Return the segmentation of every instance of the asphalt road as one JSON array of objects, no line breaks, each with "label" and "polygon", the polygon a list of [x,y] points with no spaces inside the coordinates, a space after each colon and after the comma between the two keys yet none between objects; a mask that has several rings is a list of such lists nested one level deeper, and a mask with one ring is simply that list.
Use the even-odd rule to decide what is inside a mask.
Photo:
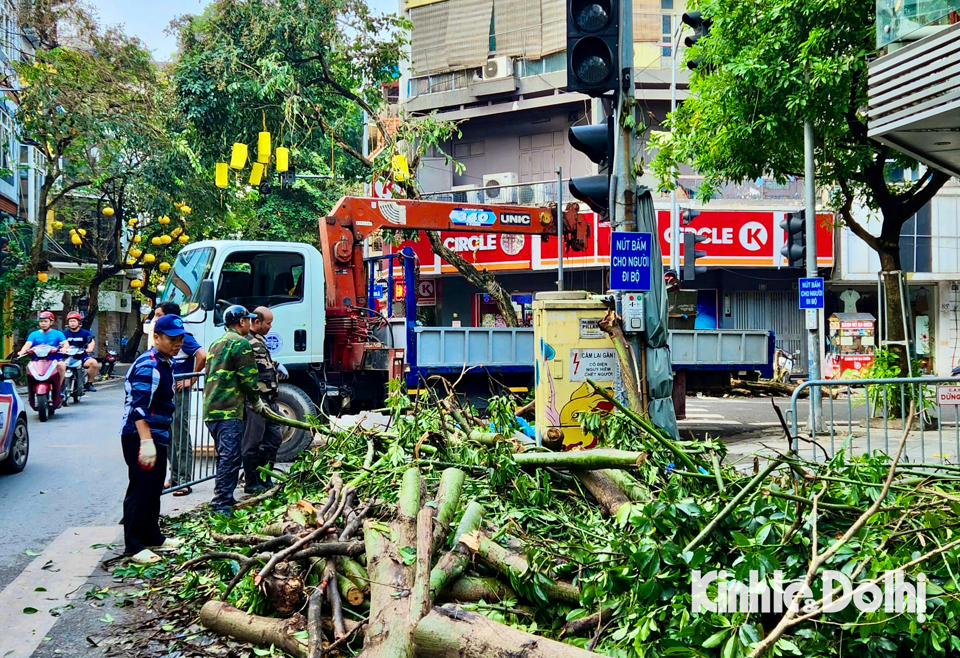
[{"label": "asphalt road", "polygon": [[116,524],[119,519],[127,478],[119,442],[123,400],[122,380],[100,385],[98,392],[85,394],[80,403],[57,411],[56,415],[45,423],[39,422],[36,412],[27,409],[30,440],[29,460],[24,471],[15,475],[0,475],[0,589],[10,582],[33,558],[24,551],[40,552],[67,527]]}]

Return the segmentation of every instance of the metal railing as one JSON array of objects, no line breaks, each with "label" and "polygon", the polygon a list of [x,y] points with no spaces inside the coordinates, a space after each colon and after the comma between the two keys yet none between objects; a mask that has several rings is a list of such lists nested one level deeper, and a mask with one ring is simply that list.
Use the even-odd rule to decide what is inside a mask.
[{"label": "metal railing", "polygon": [[[808,381],[799,385],[793,393],[788,414],[791,432],[791,450],[809,449],[813,459],[832,459],[840,449],[850,455],[867,454],[880,450],[888,454],[895,450],[903,434],[907,431],[907,439],[901,460],[921,464],[933,460],[943,463],[960,463],[960,377],[905,377],[882,379],[848,379]],[[823,408],[821,422],[809,423],[809,418],[801,420],[799,412],[807,411],[806,405],[798,405],[800,393],[808,389],[811,395],[821,395]],[[911,407],[915,410],[912,422],[908,425]],[[807,423],[807,431],[801,432],[801,422]],[[800,441],[808,442],[809,448],[799,445]]]},{"label": "metal railing", "polygon": [[217,454],[212,437],[203,421],[203,373],[175,374],[175,381],[178,387],[175,393],[175,408],[168,451],[169,479],[171,486],[161,493],[165,494],[215,478],[217,470]]}]

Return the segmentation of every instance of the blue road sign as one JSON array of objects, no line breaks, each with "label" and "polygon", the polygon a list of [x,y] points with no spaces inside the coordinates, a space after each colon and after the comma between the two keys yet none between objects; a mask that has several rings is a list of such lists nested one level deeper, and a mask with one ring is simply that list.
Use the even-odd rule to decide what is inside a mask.
[{"label": "blue road sign", "polygon": [[611,282],[610,286],[611,290],[634,291],[649,291],[651,287],[651,273],[652,233],[614,232],[611,235]]},{"label": "blue road sign", "polygon": [[799,278],[799,308],[802,310],[815,310],[824,308],[824,281],[822,277]]}]

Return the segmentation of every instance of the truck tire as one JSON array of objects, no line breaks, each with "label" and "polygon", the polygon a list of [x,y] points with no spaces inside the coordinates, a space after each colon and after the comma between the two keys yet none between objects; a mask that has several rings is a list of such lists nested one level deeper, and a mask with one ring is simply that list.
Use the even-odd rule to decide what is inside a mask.
[{"label": "truck tire", "polygon": [[[281,383],[279,387],[277,403],[280,414],[284,416],[306,422],[307,416],[317,415],[316,408],[313,402],[303,390],[289,383]],[[304,430],[283,426],[283,440],[277,455],[278,462],[292,462],[305,449],[311,445],[313,439],[310,433]]]}]

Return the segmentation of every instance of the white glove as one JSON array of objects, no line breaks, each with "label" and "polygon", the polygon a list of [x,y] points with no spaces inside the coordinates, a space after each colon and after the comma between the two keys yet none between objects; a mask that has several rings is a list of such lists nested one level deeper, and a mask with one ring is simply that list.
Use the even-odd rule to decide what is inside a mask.
[{"label": "white glove", "polygon": [[254,412],[262,416],[265,416],[267,412],[271,411],[268,406],[261,397],[257,397],[252,404],[252,408]]},{"label": "white glove", "polygon": [[279,380],[285,380],[289,379],[289,373],[283,364],[277,364],[277,370],[279,374]]},{"label": "white glove", "polygon": [[156,446],[153,440],[141,440],[139,454],[139,463],[144,469],[148,470],[152,469],[156,462],[157,456]]}]

